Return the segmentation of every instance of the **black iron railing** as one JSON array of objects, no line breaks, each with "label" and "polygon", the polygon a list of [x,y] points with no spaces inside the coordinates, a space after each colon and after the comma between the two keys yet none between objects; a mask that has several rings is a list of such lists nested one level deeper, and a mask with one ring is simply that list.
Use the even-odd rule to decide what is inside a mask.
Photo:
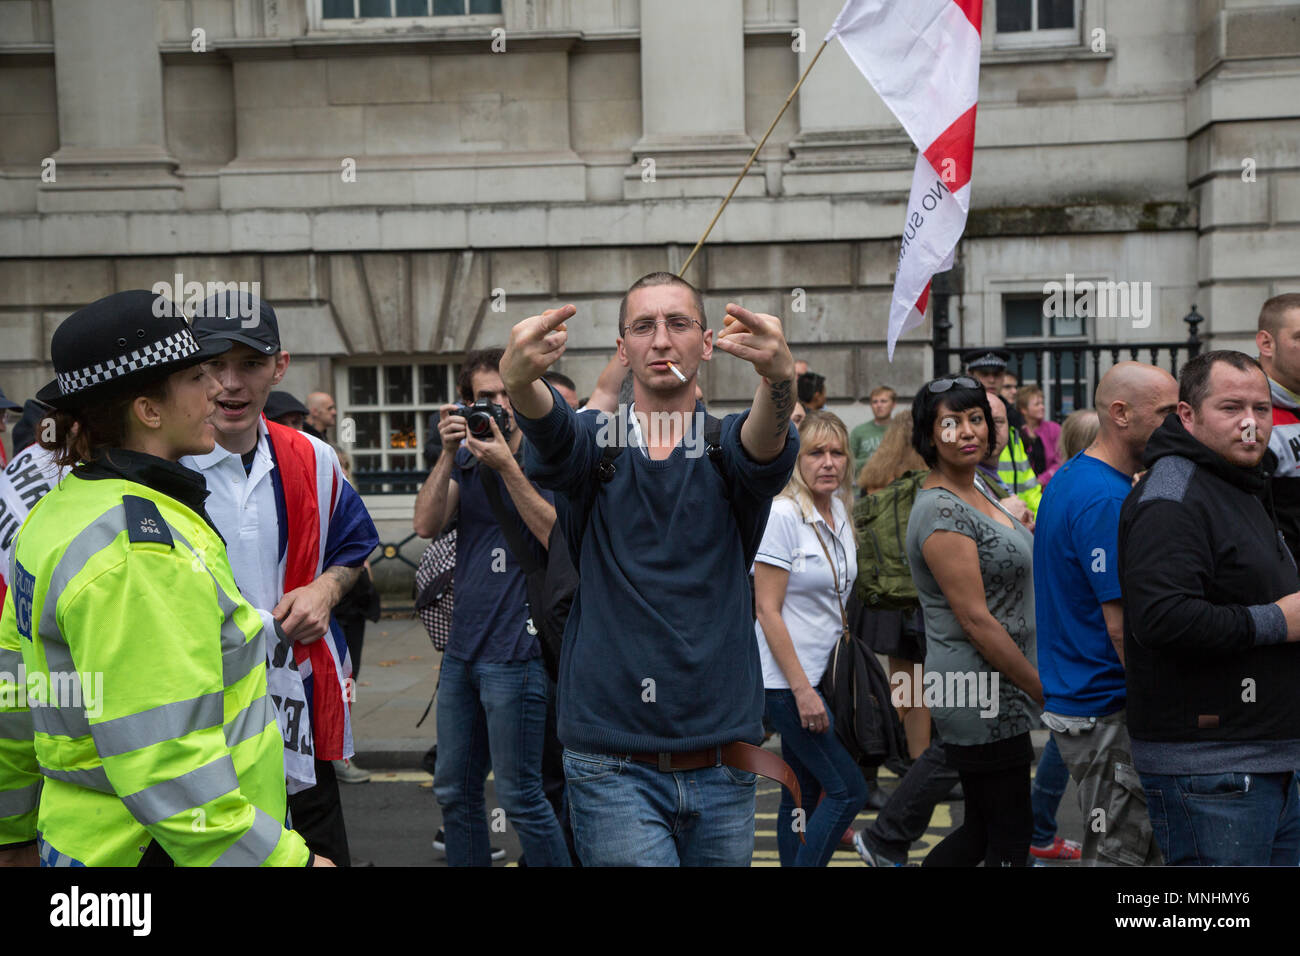
[{"label": "black iron railing", "polygon": [[[1193,304],[1191,311],[1183,320],[1189,327],[1188,339],[1181,341],[1144,341],[1117,343],[1051,342],[1000,346],[1012,354],[1007,369],[1016,375],[1019,384],[1037,384],[1049,398],[1048,416],[1059,421],[1068,407],[1075,409],[1091,407],[1096,384],[1104,372],[1118,362],[1130,360],[1166,367],[1176,378],[1180,364],[1199,354],[1203,343],[1199,337],[1199,325],[1204,319]],[[933,319],[934,376],[952,374],[959,352],[948,344],[951,325],[948,316],[948,295],[940,295],[935,298]]]},{"label": "black iron railing", "polygon": [[416,494],[427,476],[427,472],[414,470],[397,470],[389,471],[355,472],[356,483],[358,492],[363,495],[376,494]]}]

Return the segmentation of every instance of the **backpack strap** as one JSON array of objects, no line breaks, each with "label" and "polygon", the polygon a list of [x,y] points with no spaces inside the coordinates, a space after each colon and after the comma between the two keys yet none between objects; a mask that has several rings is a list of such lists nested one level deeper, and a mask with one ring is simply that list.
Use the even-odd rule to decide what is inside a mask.
[{"label": "backpack strap", "polygon": [[[706,413],[704,428],[704,437],[706,445],[706,454],[725,480],[726,476],[723,466],[723,455],[721,444],[722,420]],[[596,478],[603,483],[607,483],[614,477],[616,470],[615,463],[622,452],[624,447],[622,442],[604,447],[596,468]],[[615,434],[623,436],[623,420],[620,413]]]},{"label": "backpack strap", "polygon": [[706,453],[721,472],[723,456],[721,445],[722,420],[706,413],[704,432],[704,436],[706,444]]}]

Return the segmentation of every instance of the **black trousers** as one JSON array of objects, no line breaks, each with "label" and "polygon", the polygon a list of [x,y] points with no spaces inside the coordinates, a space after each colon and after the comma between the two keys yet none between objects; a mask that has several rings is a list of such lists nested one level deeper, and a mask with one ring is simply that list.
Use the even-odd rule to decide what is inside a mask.
[{"label": "black trousers", "polygon": [[352,674],[354,681],[359,679],[366,623],[366,619],[359,616],[354,617],[340,618],[336,616],[348,646],[352,663]]},{"label": "black trousers", "polygon": [[292,828],[302,836],[311,851],[327,858],[338,867],[351,867],[351,861],[338,784],[332,763],[316,759],[315,764],[316,786],[287,797]]},{"label": "black trousers", "polygon": [[1030,777],[1030,763],[986,771],[960,769],[959,773],[965,796],[963,825],[943,839],[924,859],[922,866],[973,867],[983,860],[986,867],[1028,866],[1033,826]]},{"label": "black trousers", "polygon": [[906,863],[912,843],[920,839],[929,825],[936,805],[949,794],[959,778],[958,771],[950,765],[943,742],[934,728],[930,745],[916,760],[890,796],[889,800],[866,832],[865,838],[870,850],[896,863]]}]

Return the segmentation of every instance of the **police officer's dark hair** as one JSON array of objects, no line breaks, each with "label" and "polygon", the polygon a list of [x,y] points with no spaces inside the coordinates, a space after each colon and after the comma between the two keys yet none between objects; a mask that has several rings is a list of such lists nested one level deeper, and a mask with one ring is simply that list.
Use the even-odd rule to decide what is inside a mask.
[{"label": "police officer's dark hair", "polygon": [[1209,380],[1213,365],[1217,363],[1223,363],[1241,371],[1258,370],[1263,376],[1264,370],[1257,360],[1245,353],[1233,350],[1213,350],[1197,355],[1185,364],[1179,374],[1179,402],[1186,402],[1197,412],[1208,395],[1210,387]]},{"label": "police officer's dark hair", "polygon": [[[143,396],[158,402],[165,401],[169,392],[168,373],[161,376],[132,383],[128,388],[117,390],[74,410],[54,410],[37,424],[37,444],[53,453],[55,463],[62,468],[70,468],[81,462],[90,461],[106,449],[123,446],[127,438],[130,407],[136,398]],[[49,439],[49,429],[45,422],[50,418],[54,421],[53,440]]]},{"label": "police officer's dark hair", "polygon": [[933,437],[934,428],[941,406],[954,414],[977,408],[981,410],[988,427],[988,442],[985,457],[991,455],[996,445],[996,431],[992,418],[991,408],[985,389],[981,386],[972,388],[954,384],[946,390],[938,392],[931,391],[929,382],[921,387],[913,401],[912,408],[913,427],[911,438],[912,446],[930,468],[934,468],[938,460],[938,450]]},{"label": "police officer's dark hair", "polygon": [[475,400],[472,379],[474,373],[485,370],[499,372],[500,361],[505,351],[500,348],[489,348],[470,352],[462,364],[458,375],[457,386],[462,402],[471,403]]}]

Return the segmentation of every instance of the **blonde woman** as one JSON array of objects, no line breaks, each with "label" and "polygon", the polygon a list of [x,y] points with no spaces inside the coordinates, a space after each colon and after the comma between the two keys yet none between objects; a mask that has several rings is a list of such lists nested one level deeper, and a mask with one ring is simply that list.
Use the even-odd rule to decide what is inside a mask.
[{"label": "blonde woman", "polygon": [[809,411],[800,428],[800,452],[792,478],[774,502],[755,561],[756,629],[764,680],[766,711],[769,722],[780,735],[783,756],[799,779],[804,806],[804,845],[793,825],[795,807],[788,792],[783,791],[776,828],[779,856],[782,866],[826,866],[842,836],[866,801],[868,788],[856,763],[836,737],[829,708],[817,689],[831,653],[847,627],[846,604],[856,576],[856,542],[849,512],[853,466],[847,429],[838,417],[826,411]]},{"label": "blonde woman", "polygon": [[863,494],[870,494],[882,489],[910,470],[926,470],[927,466],[911,446],[911,411],[898,413],[891,421],[874,454],[862,467],[858,474],[856,483]]},{"label": "blonde woman", "polygon": [[1099,419],[1095,409],[1088,408],[1072,412],[1061,426],[1059,438],[1057,440],[1057,462],[1042,475],[1043,484],[1052,477],[1062,464],[1092,444],[1099,431]]}]

